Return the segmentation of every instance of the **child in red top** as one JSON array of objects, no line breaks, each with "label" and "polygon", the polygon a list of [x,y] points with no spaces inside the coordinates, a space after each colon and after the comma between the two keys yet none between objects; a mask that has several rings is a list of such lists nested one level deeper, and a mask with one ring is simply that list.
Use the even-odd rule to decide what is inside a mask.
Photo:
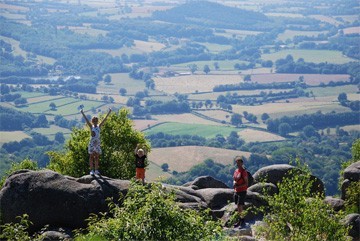
[{"label": "child in red top", "polygon": [[239,216],[239,220],[235,225],[235,227],[241,226],[241,227],[245,225],[245,221],[243,217],[242,216],[243,207],[245,203],[246,194],[248,186],[248,176],[246,171],[244,167],[243,166],[243,160],[239,157],[235,159],[238,168],[234,171],[233,178],[233,185],[235,193],[234,194],[234,201],[237,206]]}]

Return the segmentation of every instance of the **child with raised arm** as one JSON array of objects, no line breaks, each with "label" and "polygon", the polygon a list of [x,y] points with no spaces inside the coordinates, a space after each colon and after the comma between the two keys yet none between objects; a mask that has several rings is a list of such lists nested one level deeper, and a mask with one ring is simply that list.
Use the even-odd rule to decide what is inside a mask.
[{"label": "child with raised arm", "polygon": [[139,144],[138,143],[135,149],[135,156],[136,174],[136,178],[137,180],[141,179],[142,180],[142,184],[145,184],[145,159],[147,158],[146,153],[147,155],[146,149],[141,149]]},{"label": "child with raised arm", "polygon": [[104,123],[109,115],[111,111],[110,107],[109,110],[107,114],[103,120],[101,121],[99,125],[98,124],[99,119],[95,116],[92,117],[91,122],[89,121],[81,108],[81,112],[86,122],[90,129],[91,133],[91,137],[90,141],[88,145],[89,161],[90,171],[90,175],[94,175],[95,174],[99,175],[100,174],[99,169],[99,157],[101,153],[102,153],[100,143],[101,145],[100,138],[100,129],[101,127]]}]

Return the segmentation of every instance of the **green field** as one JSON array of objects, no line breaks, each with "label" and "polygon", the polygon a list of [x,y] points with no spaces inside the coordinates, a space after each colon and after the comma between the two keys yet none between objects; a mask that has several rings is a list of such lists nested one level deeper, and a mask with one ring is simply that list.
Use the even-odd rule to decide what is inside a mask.
[{"label": "green field", "polygon": [[28,138],[32,138],[29,135],[22,131],[0,131],[0,146],[5,143],[13,141],[21,141],[23,139]]},{"label": "green field", "polygon": [[285,41],[288,39],[292,40],[295,36],[306,36],[310,37],[314,36],[315,37],[321,34],[325,34],[328,32],[326,31],[299,31],[289,30],[285,30],[284,33],[279,34],[277,38],[277,39],[281,41]]},{"label": "green field", "polygon": [[316,97],[333,96],[337,97],[340,93],[353,94],[357,93],[358,91],[358,87],[355,85],[347,85],[343,86],[328,87],[322,88],[308,88],[307,91],[310,92],[311,90]]},{"label": "green field", "polygon": [[[16,55],[20,55],[26,59],[28,59],[27,54],[28,52],[25,51],[20,48],[20,42],[14,39],[2,36],[0,36],[0,40],[2,40],[6,42],[11,44],[13,49],[13,53],[16,57]],[[48,57],[39,55],[37,55],[36,58],[40,63],[53,64],[54,64],[56,60],[53,58]]]},{"label": "green field", "polygon": [[49,139],[53,141],[56,133],[61,132],[64,134],[65,139],[67,139],[69,138],[72,131],[68,129],[60,127],[55,125],[52,125],[48,128],[35,128],[31,130],[37,133],[41,134],[48,137]]},{"label": "green field", "polygon": [[281,51],[269,54],[264,54],[260,57],[264,60],[270,60],[274,62],[279,59],[287,58],[285,57],[288,55],[292,55],[294,59],[294,61],[296,61],[300,58],[302,58],[307,62],[319,63],[324,62],[332,63],[337,64],[342,64],[350,62],[355,60],[348,57],[341,55],[343,54],[339,51],[325,50],[300,50],[294,49],[290,50],[282,50]]},{"label": "green field", "polygon": [[163,123],[159,125],[155,126],[150,129],[146,130],[145,133],[147,135],[156,134],[154,133],[162,132],[166,134],[177,135],[196,135],[201,136],[207,138],[212,138],[216,136],[218,134],[220,134],[224,136],[228,136],[232,131],[236,131],[237,132],[241,130],[239,129],[234,127],[222,126],[208,125],[196,124],[191,124],[177,123],[171,122],[173,123]]},{"label": "green field", "polygon": [[245,61],[235,60],[227,60],[223,61],[219,60],[221,61],[196,61],[179,64],[174,65],[171,67],[178,67],[186,69],[189,71],[188,65],[195,64],[198,66],[198,71],[203,72],[203,69],[205,65],[208,65],[209,66],[211,71],[213,71],[215,70],[214,65],[215,62],[217,62],[220,70],[225,71],[234,70],[234,65],[238,63],[240,64],[245,63],[243,64],[247,64],[249,63]]}]

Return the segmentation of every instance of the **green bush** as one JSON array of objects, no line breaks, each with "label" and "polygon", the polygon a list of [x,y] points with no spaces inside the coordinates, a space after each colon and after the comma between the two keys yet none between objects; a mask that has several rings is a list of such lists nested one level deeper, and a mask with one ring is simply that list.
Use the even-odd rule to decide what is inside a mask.
[{"label": "green bush", "polygon": [[25,169],[32,170],[37,170],[39,169],[37,163],[29,159],[26,159],[19,163],[12,163],[11,167],[7,172],[6,170],[6,174],[0,181],[0,190],[3,185],[4,185],[6,178],[16,171],[19,170]]},{"label": "green bush", "polygon": [[266,196],[267,201],[270,209],[268,215],[264,217],[265,227],[258,227],[259,236],[265,237],[266,240],[287,241],[317,241],[332,240],[343,241],[347,240],[348,229],[340,222],[344,216],[342,212],[335,213],[323,200],[325,199],[321,194],[311,193],[311,189],[312,183],[309,171],[303,170],[304,174],[300,175],[291,173],[288,177],[284,178],[282,182],[278,184],[279,193],[272,196]]},{"label": "green bush", "polygon": [[21,220],[17,223],[7,223],[3,225],[0,225],[0,231],[1,229],[0,236],[0,240],[22,241],[33,241],[42,240],[41,236],[39,234],[35,234],[31,236],[28,231],[29,226],[31,226],[31,221],[29,221],[29,217],[26,213],[20,217],[16,217]]},{"label": "green bush", "polygon": [[164,240],[168,241],[175,240],[213,240],[218,235],[220,235],[221,228],[219,222],[211,221],[209,215],[202,211],[197,211],[190,209],[183,209],[174,202],[175,194],[166,189],[159,183],[155,183],[147,186],[142,186],[133,182],[125,199],[121,208],[111,203],[110,206],[110,213],[97,216],[92,216],[89,220],[89,224],[85,234],[78,233],[76,240]]},{"label": "green bush", "polygon": [[[360,181],[351,181],[350,186],[346,189],[345,202],[345,208],[347,213],[359,213],[360,211]],[[342,164],[342,168],[340,172],[341,176],[341,177],[339,181],[339,187],[341,188],[342,183],[344,180],[343,176],[344,172],[345,169],[352,164],[358,161],[360,161],[360,139],[358,139],[353,143],[352,148],[352,159]]]},{"label": "green bush", "polygon": [[[134,151],[135,147],[139,143],[146,147],[149,151],[149,144],[142,133],[134,129],[132,121],[128,117],[129,111],[125,109],[121,109],[118,113],[111,113],[101,129],[101,141],[102,153],[99,164],[101,172],[104,175],[113,178],[126,179],[130,179],[135,176]],[[90,139],[90,131],[87,125],[81,129],[74,128],[69,139],[65,145],[65,152],[48,152],[50,159],[49,168],[62,174],[78,177],[88,174],[89,168],[89,155],[87,151],[87,147]]]}]

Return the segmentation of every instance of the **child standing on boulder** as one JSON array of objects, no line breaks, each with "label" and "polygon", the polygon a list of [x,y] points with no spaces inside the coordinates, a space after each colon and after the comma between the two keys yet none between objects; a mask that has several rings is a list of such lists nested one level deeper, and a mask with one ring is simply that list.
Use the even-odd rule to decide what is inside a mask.
[{"label": "child standing on boulder", "polygon": [[147,155],[146,149],[141,149],[139,144],[138,143],[135,149],[135,156],[136,174],[136,178],[137,180],[141,179],[143,185],[145,182],[145,161],[147,157],[146,153]]},{"label": "child standing on boulder", "polygon": [[92,117],[91,122],[89,121],[81,108],[81,112],[86,122],[89,127],[91,132],[91,136],[90,141],[88,145],[88,152],[90,156],[89,158],[90,174],[91,175],[97,174],[98,175],[100,174],[99,169],[99,157],[101,153],[102,153],[100,143],[101,145],[100,138],[100,129],[101,127],[104,123],[109,115],[111,111],[110,107],[109,110],[107,114],[103,120],[101,121],[99,125],[98,124],[99,119],[96,116]]}]

